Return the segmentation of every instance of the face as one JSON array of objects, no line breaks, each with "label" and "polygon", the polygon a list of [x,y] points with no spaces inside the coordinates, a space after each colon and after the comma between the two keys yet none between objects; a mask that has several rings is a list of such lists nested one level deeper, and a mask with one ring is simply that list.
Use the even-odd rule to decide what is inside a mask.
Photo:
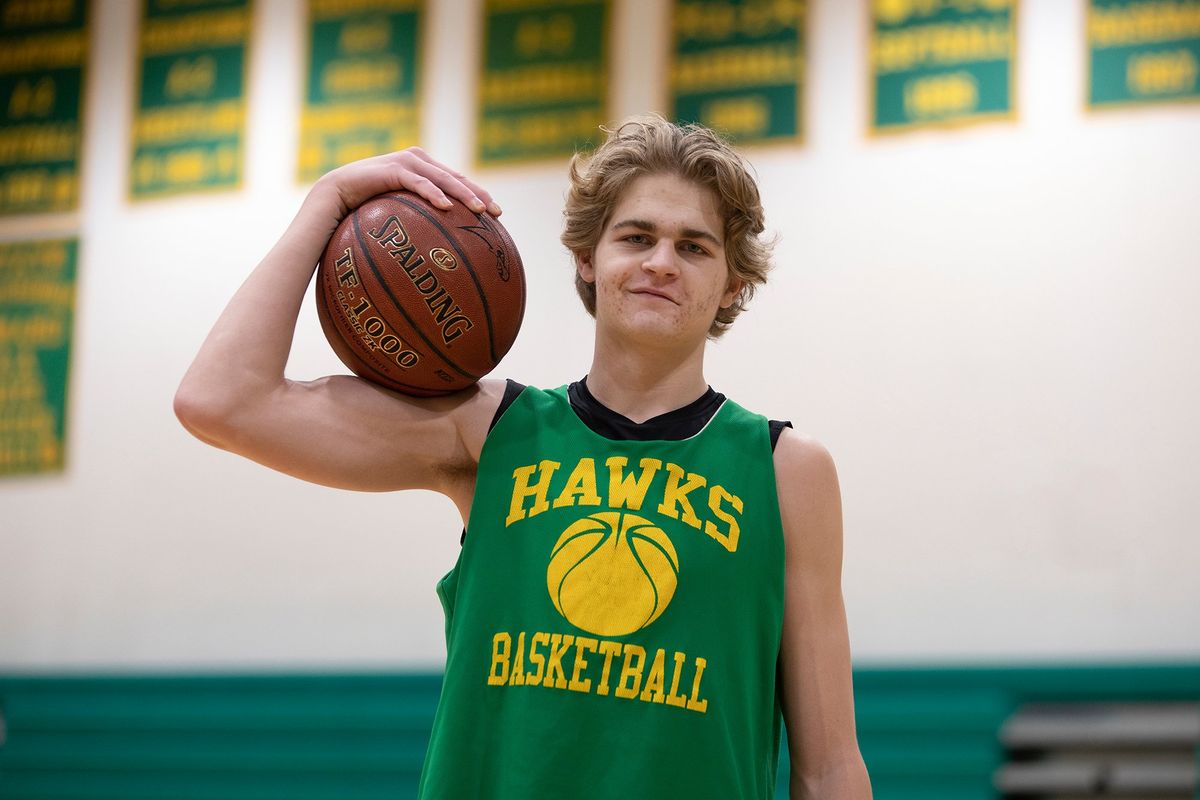
[{"label": "face", "polygon": [[657,174],[639,177],[623,191],[592,253],[577,255],[576,262],[580,277],[596,286],[596,324],[614,327],[625,334],[650,336],[657,340],[704,340],[719,309],[730,307],[742,284],[729,276],[724,245],[724,223],[713,191],[675,175]]}]

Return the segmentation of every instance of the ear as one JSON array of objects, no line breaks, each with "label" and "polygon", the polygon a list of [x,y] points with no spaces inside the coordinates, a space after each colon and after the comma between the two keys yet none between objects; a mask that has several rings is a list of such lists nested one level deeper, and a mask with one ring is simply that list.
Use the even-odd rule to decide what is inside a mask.
[{"label": "ear", "polygon": [[577,273],[586,283],[595,283],[595,274],[592,262],[592,255],[591,251],[580,251],[573,254]]},{"label": "ear", "polygon": [[730,275],[725,293],[722,295],[719,307],[723,309],[729,308],[733,304],[735,299],[745,286],[745,281],[734,276]]}]

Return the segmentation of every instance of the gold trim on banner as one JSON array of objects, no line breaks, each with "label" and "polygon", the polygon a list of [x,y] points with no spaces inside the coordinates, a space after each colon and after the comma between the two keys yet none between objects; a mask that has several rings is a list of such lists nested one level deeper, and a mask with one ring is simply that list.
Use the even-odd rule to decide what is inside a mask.
[{"label": "gold trim on banner", "polygon": [[145,57],[213,47],[233,46],[243,42],[248,51],[253,10],[253,0],[247,0],[247,8],[224,11],[204,11],[168,19],[147,20],[143,17],[143,25],[139,37],[141,57]]},{"label": "gold trim on banner", "polygon": [[347,14],[377,12],[422,10],[423,0],[308,0],[306,17],[310,22],[315,19],[339,18]]},{"label": "gold trim on banner", "polygon": [[36,34],[7,41],[0,51],[0,73],[23,72],[80,65],[86,69],[87,43],[87,27],[82,30],[48,34]]},{"label": "gold trim on banner", "polygon": [[80,125],[76,123],[45,123],[0,128],[0,166],[19,164],[30,161],[60,161],[74,156],[78,159],[81,137]]}]

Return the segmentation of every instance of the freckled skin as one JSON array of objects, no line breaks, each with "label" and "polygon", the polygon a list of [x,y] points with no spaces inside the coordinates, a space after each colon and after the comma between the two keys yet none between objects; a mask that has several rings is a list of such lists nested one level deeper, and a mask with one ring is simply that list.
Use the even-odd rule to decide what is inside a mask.
[{"label": "freckled skin", "polygon": [[709,190],[675,175],[659,174],[641,177],[632,182],[619,199],[590,258],[581,256],[578,265],[582,278],[597,284],[597,327],[609,331],[616,339],[658,345],[703,342],[719,308],[729,307],[738,289],[730,279],[723,245],[724,227],[715,195]]}]

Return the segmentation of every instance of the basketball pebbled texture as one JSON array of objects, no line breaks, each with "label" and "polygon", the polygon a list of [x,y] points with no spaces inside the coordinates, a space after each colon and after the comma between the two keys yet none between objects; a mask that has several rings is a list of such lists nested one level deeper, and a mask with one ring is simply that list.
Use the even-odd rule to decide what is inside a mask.
[{"label": "basketball pebbled texture", "polygon": [[476,214],[457,202],[448,211],[436,208],[412,192],[392,192],[372,198],[350,213],[335,230],[319,263],[315,296],[322,329],[340,360],[358,376],[397,391],[416,396],[443,395],[466,388],[491,371],[511,348],[522,322],[526,299],[525,276],[520,256],[507,231],[490,214]]}]

